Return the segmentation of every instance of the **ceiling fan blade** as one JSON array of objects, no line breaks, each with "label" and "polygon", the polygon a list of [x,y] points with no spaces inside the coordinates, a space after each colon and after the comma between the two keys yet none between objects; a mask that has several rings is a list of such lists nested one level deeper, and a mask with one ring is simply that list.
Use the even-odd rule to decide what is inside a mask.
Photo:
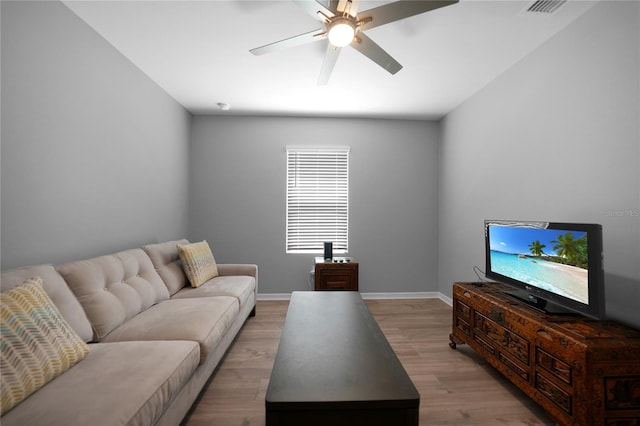
[{"label": "ceiling fan blade", "polygon": [[302,8],[306,13],[315,19],[325,23],[325,19],[322,15],[324,14],[327,18],[331,18],[336,15],[333,11],[326,7],[322,4],[316,1],[312,0],[293,0],[296,4]]},{"label": "ceiling fan blade", "polygon": [[400,0],[364,11],[358,14],[357,19],[364,22],[360,27],[360,31],[366,30],[392,22],[396,21],[443,7],[458,3],[459,0]]},{"label": "ceiling fan blade", "polygon": [[317,85],[319,86],[327,84],[328,81],[339,56],[341,49],[340,47],[336,47],[329,43],[326,51],[321,70],[318,80]]},{"label": "ceiling fan blade", "polygon": [[397,73],[403,67],[398,62],[372,40],[362,32],[359,32],[354,41],[349,45],[376,63],[390,73],[393,74]]},{"label": "ceiling fan blade", "polygon": [[250,50],[251,53],[255,55],[260,55],[282,50],[301,45],[321,40],[325,38],[325,29],[318,29],[313,31],[272,43],[259,47]]}]

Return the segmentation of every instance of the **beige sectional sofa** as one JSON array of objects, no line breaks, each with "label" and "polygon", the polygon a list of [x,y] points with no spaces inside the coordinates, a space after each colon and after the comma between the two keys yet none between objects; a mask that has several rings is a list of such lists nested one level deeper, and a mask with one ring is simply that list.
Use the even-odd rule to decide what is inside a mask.
[{"label": "beige sectional sofa", "polygon": [[32,277],[41,277],[45,291],[65,319],[81,339],[87,342],[90,350],[86,357],[19,403],[0,418],[2,426],[25,425],[179,425],[248,317],[255,314],[257,287],[257,266],[248,264],[217,264],[219,275],[197,288],[191,288],[181,265],[177,249],[177,244],[188,244],[187,239],[150,245],[105,256],[71,262],[60,266],[40,265],[3,272],[1,280],[2,292],[8,291]]}]

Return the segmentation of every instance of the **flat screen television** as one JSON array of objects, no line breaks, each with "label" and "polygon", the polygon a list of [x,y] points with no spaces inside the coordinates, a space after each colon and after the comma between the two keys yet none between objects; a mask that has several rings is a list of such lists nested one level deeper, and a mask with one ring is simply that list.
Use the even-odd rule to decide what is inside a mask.
[{"label": "flat screen television", "polygon": [[604,281],[602,247],[602,225],[594,224],[485,220],[486,277],[511,286],[514,290],[505,292],[539,309],[553,314],[577,313],[598,319],[605,319]]}]

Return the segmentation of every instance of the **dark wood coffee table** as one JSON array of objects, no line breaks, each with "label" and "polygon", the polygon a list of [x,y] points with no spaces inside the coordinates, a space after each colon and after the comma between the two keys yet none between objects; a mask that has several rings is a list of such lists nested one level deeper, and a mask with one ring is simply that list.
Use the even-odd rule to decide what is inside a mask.
[{"label": "dark wood coffee table", "polygon": [[291,299],[266,395],[266,426],[277,425],[418,425],[420,396],[359,294],[355,292],[293,292]]}]

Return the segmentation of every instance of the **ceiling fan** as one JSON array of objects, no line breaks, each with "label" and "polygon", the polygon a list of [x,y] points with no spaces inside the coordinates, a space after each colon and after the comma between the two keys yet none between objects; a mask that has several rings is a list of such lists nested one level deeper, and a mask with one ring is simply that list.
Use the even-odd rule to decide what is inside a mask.
[{"label": "ceiling fan", "polygon": [[396,73],[403,67],[398,62],[366,35],[363,31],[376,27],[456,3],[460,0],[400,0],[377,7],[358,13],[359,0],[328,0],[328,7],[315,0],[292,0],[303,9],[307,14],[323,23],[325,27],[249,50],[255,55],[261,55],[325,39],[329,40],[318,81],[318,85],[323,85],[327,83],[340,53],[341,48],[349,45],[367,57],[392,74]]}]

